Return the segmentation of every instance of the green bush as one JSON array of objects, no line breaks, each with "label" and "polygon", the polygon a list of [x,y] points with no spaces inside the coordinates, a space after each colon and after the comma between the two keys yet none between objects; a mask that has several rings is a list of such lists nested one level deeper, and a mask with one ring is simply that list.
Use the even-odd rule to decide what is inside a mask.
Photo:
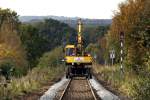
[{"label": "green bush", "polygon": [[52,66],[50,67],[55,66],[53,67],[60,65],[61,64],[61,60],[63,57],[63,51],[62,53],[63,50],[61,46],[59,47],[58,47],[53,50],[51,51],[53,52],[48,52],[43,55],[40,59],[40,61],[38,65],[38,67],[49,67]]},{"label": "green bush", "polygon": [[17,64],[12,60],[7,60],[3,61],[0,63],[1,75],[3,75],[6,79],[7,80],[11,79],[9,78],[15,76],[16,77],[20,77],[26,74],[27,74],[27,68],[24,68],[23,66],[23,68],[19,66],[17,66]]},{"label": "green bush", "polygon": [[5,61],[0,64],[1,74],[2,75],[7,79],[5,80],[10,80],[11,75],[12,77],[13,71],[15,66],[13,62],[7,61]]}]

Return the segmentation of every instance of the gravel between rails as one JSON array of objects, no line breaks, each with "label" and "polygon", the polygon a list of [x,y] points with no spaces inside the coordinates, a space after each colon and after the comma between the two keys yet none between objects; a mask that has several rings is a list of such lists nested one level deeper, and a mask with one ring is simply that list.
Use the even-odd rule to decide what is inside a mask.
[{"label": "gravel between rails", "polygon": [[[65,92],[64,96],[62,100],[94,100],[94,98],[92,94],[91,89],[89,86],[87,79],[83,77],[77,77],[73,79],[72,80],[67,90],[66,89],[66,94]],[[97,100],[99,100],[98,98]]]}]

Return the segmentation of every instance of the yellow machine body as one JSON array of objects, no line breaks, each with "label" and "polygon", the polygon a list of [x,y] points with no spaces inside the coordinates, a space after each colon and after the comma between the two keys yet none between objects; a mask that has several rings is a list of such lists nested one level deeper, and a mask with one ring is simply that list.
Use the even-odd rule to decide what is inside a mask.
[{"label": "yellow machine body", "polygon": [[91,65],[92,63],[92,57],[87,57],[77,56],[69,57],[71,56],[66,56],[66,63],[70,64],[74,64],[75,63],[80,64]]},{"label": "yellow machine body", "polygon": [[[71,65],[69,64],[73,65],[76,64],[80,65],[78,64],[91,65],[92,63],[92,58],[90,54],[88,54],[81,56],[77,56],[76,51],[76,47],[73,45],[67,45],[65,48],[65,53],[66,51],[65,57],[65,61],[67,65]],[[69,52],[67,55],[67,50]],[[71,51],[72,49],[72,53]]]}]

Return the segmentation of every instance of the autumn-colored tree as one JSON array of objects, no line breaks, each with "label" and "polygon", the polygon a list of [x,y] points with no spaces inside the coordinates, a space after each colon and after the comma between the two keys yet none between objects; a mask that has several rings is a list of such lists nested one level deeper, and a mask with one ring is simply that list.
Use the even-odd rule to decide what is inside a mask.
[{"label": "autumn-colored tree", "polygon": [[18,28],[19,24],[18,17],[17,13],[8,9],[0,9],[0,63],[3,63],[3,61],[9,60],[9,62],[15,63],[16,67],[16,72],[17,70],[17,69],[23,72],[25,72],[26,66],[27,66],[26,55],[24,49],[21,45],[20,37],[18,35]]},{"label": "autumn-colored tree", "polygon": [[111,38],[109,41],[109,45],[115,45],[116,49],[119,49],[119,35],[122,30],[125,34],[125,53],[126,63],[131,66],[132,69],[136,72],[141,72],[139,71],[145,67],[143,66],[148,66],[148,64],[147,64],[149,61],[150,54],[149,50],[150,46],[149,40],[150,42],[150,32],[149,34],[150,27],[149,29],[150,21],[150,8],[149,10],[150,5],[150,1],[148,0],[128,0],[125,2],[120,4],[119,7],[119,11],[115,12],[113,20],[110,31],[109,33]]}]

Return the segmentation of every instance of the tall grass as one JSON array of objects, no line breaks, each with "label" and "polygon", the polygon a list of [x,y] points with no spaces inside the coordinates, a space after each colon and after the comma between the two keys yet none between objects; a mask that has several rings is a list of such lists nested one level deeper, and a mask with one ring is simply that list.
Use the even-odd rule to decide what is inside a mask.
[{"label": "tall grass", "polygon": [[7,87],[4,87],[4,85],[1,85],[0,88],[0,99],[4,100],[7,99],[11,99],[18,95],[22,95],[37,89],[42,86],[42,84],[47,82],[48,81],[52,80],[57,77],[62,75],[65,69],[64,65],[59,63],[60,62],[54,63],[53,61],[54,59],[57,60],[60,58],[60,54],[62,54],[62,49],[59,47],[50,52],[45,53],[41,58],[39,64],[37,65],[39,66],[34,68],[30,71],[29,71],[27,75],[23,77],[19,78],[15,78],[15,77],[12,78],[12,82],[7,85]]},{"label": "tall grass", "polygon": [[150,80],[148,76],[148,74],[145,74],[144,78],[143,75],[136,75],[136,74],[131,71],[133,70],[125,69],[124,68],[124,73],[121,73],[119,66],[115,65],[117,66],[110,66],[106,67],[98,65],[95,65],[94,68],[94,72],[99,75],[99,79],[104,81],[111,85],[114,89],[118,90],[118,92],[122,93],[124,95],[132,99],[133,100],[150,100]]}]

